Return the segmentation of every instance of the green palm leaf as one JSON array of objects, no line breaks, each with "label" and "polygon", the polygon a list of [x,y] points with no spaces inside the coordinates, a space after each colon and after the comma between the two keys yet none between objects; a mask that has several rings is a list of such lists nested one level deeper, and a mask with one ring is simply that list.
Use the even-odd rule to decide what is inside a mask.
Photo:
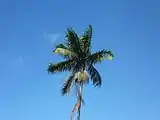
[{"label": "green palm leaf", "polygon": [[78,35],[76,33],[72,28],[68,28],[66,33],[66,37],[67,43],[66,43],[69,49],[70,49],[76,53],[80,53],[80,44]]},{"label": "green palm leaf", "polygon": [[50,64],[48,68],[48,72],[53,73],[57,72],[70,71],[71,70],[74,63],[74,60],[69,60],[61,62],[60,62],[56,64]]},{"label": "green palm leaf", "polygon": [[58,44],[60,45],[57,45],[54,51],[52,51],[67,59],[73,59],[77,57],[77,55],[72,51],[64,45],[62,44]]},{"label": "green palm leaf", "polygon": [[86,60],[91,63],[95,64],[100,62],[106,59],[107,60],[112,60],[114,56],[113,57],[112,51],[108,50],[104,50],[106,49],[99,51],[90,55],[91,56],[86,57]]},{"label": "green palm leaf", "polygon": [[62,96],[63,95],[67,95],[70,91],[72,83],[74,79],[74,74],[71,74],[67,79],[63,85],[61,89]]},{"label": "green palm leaf", "polygon": [[88,67],[88,71],[90,75],[91,79],[91,81],[92,81],[94,86],[96,87],[100,87],[102,83],[101,77],[98,71],[91,65]]},{"label": "green palm leaf", "polygon": [[[58,48],[68,49],[68,47],[63,44],[58,44],[58,46],[57,44],[55,48]],[[53,50],[55,51],[57,49]]]},{"label": "green palm leaf", "polygon": [[86,55],[91,53],[91,45],[92,31],[92,27],[90,24],[89,26],[82,36],[81,39],[81,48],[84,53],[86,53]]}]

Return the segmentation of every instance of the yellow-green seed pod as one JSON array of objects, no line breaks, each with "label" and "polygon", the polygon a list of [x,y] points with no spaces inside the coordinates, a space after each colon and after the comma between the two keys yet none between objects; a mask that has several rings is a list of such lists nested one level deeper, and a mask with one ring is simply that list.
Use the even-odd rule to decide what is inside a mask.
[{"label": "yellow-green seed pod", "polygon": [[89,79],[89,77],[87,71],[82,71],[84,72],[78,72],[77,77],[78,77],[78,81],[84,81]]}]

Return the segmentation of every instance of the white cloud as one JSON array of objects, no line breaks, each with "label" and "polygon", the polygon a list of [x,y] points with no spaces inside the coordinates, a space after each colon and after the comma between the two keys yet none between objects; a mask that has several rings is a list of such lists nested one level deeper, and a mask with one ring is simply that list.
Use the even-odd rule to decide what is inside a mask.
[{"label": "white cloud", "polygon": [[60,34],[58,33],[44,33],[44,36],[51,41],[52,44],[56,42],[60,36]]},{"label": "white cloud", "polygon": [[19,67],[24,65],[24,58],[21,56],[17,56],[19,57],[14,58],[11,60],[11,64],[18,67],[19,65]]}]

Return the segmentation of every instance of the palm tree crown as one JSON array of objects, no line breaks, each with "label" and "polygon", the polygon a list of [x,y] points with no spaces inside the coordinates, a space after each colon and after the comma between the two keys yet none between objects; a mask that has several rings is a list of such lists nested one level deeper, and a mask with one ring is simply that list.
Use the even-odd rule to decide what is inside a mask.
[{"label": "palm tree crown", "polygon": [[103,49],[94,53],[91,53],[91,45],[92,31],[92,27],[90,24],[89,26],[85,32],[83,33],[81,37],[79,37],[77,33],[71,28],[68,28],[66,31],[66,43],[62,44],[58,44],[53,51],[61,56],[66,60],[55,64],[50,64],[48,68],[48,72],[51,73],[62,72],[67,71],[71,72],[70,76],[67,79],[63,85],[62,90],[61,88],[62,95],[67,95],[69,92],[74,83],[79,83],[88,81],[90,75],[90,79],[95,87],[100,87],[102,83],[100,74],[99,73],[94,66],[97,63],[99,63],[105,59],[110,60],[114,57],[111,50]]}]

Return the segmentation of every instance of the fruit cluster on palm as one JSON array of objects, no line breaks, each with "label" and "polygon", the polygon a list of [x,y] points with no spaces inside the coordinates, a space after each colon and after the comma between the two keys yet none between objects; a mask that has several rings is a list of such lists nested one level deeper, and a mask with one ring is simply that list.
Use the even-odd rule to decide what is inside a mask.
[{"label": "fruit cluster on palm", "polygon": [[56,46],[53,52],[57,53],[65,59],[64,61],[56,63],[57,64],[50,64],[48,68],[48,72],[51,73],[61,72],[68,71],[70,72],[70,75],[66,80],[61,89],[62,96],[63,95],[68,95],[68,94],[73,86],[76,87],[77,97],[77,102],[71,114],[71,120],[73,112],[78,112],[78,116],[77,119],[80,120],[80,115],[81,103],[85,103],[82,97],[82,92],[83,86],[84,84],[89,82],[89,78],[91,80],[95,88],[96,87],[100,87],[102,83],[100,74],[94,66],[95,64],[99,63],[104,60],[111,60],[113,57],[112,51],[105,49],[103,49],[94,53],[91,52],[91,45],[92,31],[92,27],[90,24],[89,26],[85,32],[80,36],[71,28],[68,28],[66,32],[66,43],[56,45]]}]

